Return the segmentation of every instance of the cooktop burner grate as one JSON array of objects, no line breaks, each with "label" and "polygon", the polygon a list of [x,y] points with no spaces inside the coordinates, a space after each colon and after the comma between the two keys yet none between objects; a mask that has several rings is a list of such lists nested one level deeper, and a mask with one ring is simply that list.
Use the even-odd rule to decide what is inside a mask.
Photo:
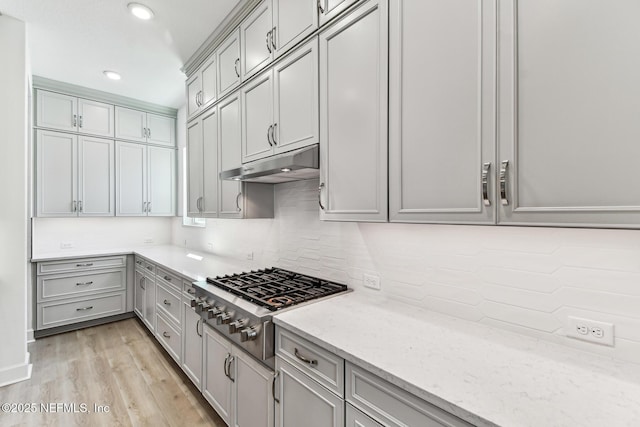
[{"label": "cooktop burner grate", "polygon": [[261,270],[238,274],[221,276],[206,279],[208,283],[273,311],[286,307],[347,290],[347,286],[337,283],[278,268],[269,268]]}]

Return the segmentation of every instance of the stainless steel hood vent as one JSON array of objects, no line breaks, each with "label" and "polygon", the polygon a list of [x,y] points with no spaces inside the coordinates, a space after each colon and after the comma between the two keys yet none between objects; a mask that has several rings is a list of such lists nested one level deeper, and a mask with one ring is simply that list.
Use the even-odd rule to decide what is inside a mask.
[{"label": "stainless steel hood vent", "polygon": [[318,144],[267,158],[242,165],[240,168],[224,171],[219,173],[220,179],[274,184],[292,181],[310,179],[319,177],[319,149]]}]

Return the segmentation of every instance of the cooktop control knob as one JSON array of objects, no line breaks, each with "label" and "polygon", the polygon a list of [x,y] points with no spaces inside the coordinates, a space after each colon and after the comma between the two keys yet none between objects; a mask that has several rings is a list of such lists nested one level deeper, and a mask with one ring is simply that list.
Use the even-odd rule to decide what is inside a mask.
[{"label": "cooktop control knob", "polygon": [[222,313],[222,309],[219,307],[213,306],[215,307],[210,308],[207,313],[207,319],[211,319],[218,316],[218,315]]},{"label": "cooktop control knob", "polygon": [[246,320],[244,319],[239,319],[234,321],[229,324],[229,333],[232,334],[238,333],[246,324]]},{"label": "cooktop control knob", "polygon": [[195,309],[196,313],[201,313],[209,308],[211,304],[209,300],[207,299],[202,299],[196,304]]},{"label": "cooktop control knob", "polygon": [[256,339],[258,335],[258,332],[256,328],[252,326],[249,327],[244,329],[243,328],[240,332],[241,336],[241,342],[251,341]]},{"label": "cooktop control knob", "polygon": [[224,311],[217,315],[216,322],[219,325],[223,324],[227,324],[229,323],[231,319],[231,314],[228,312]]}]

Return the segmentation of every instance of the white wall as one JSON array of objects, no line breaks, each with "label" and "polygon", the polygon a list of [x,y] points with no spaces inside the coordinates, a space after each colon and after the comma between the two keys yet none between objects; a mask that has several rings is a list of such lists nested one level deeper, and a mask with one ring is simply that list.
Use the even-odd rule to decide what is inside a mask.
[{"label": "white wall", "polygon": [[28,358],[26,334],[27,328],[27,190],[27,116],[27,101],[28,87],[26,63],[26,31],[24,23],[6,16],[0,16],[0,57],[2,61],[0,68],[0,181],[0,199],[3,205],[0,214],[0,333],[2,339],[2,348],[0,352],[0,386],[29,378],[31,369]]},{"label": "white wall", "polygon": [[[276,185],[276,218],[272,220],[207,220],[207,229],[185,228],[177,218],[173,223],[173,244],[208,251],[209,242],[214,246],[211,252],[244,258],[248,252],[255,252],[254,267],[259,268],[274,265],[346,283],[359,292],[376,292],[363,287],[363,272],[380,274],[383,295],[407,304],[629,361],[640,362],[640,231],[489,226],[467,226],[322,222],[318,220],[317,193],[318,180],[309,180]],[[614,348],[575,341],[564,336],[564,324],[568,314],[614,323],[616,328],[616,344]]]}]

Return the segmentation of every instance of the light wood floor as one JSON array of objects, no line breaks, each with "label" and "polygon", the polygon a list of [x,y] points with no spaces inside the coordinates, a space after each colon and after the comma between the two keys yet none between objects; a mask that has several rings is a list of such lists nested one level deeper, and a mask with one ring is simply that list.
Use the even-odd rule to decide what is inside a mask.
[{"label": "light wood floor", "polygon": [[[80,411],[80,404],[85,403],[90,413],[0,413],[0,426],[191,426],[226,426],[204,399],[198,390],[136,318],[39,339],[29,346],[33,368],[31,380],[0,388],[0,403],[43,403],[61,403],[74,404]],[[94,405],[109,405],[109,413],[94,413]]]}]

